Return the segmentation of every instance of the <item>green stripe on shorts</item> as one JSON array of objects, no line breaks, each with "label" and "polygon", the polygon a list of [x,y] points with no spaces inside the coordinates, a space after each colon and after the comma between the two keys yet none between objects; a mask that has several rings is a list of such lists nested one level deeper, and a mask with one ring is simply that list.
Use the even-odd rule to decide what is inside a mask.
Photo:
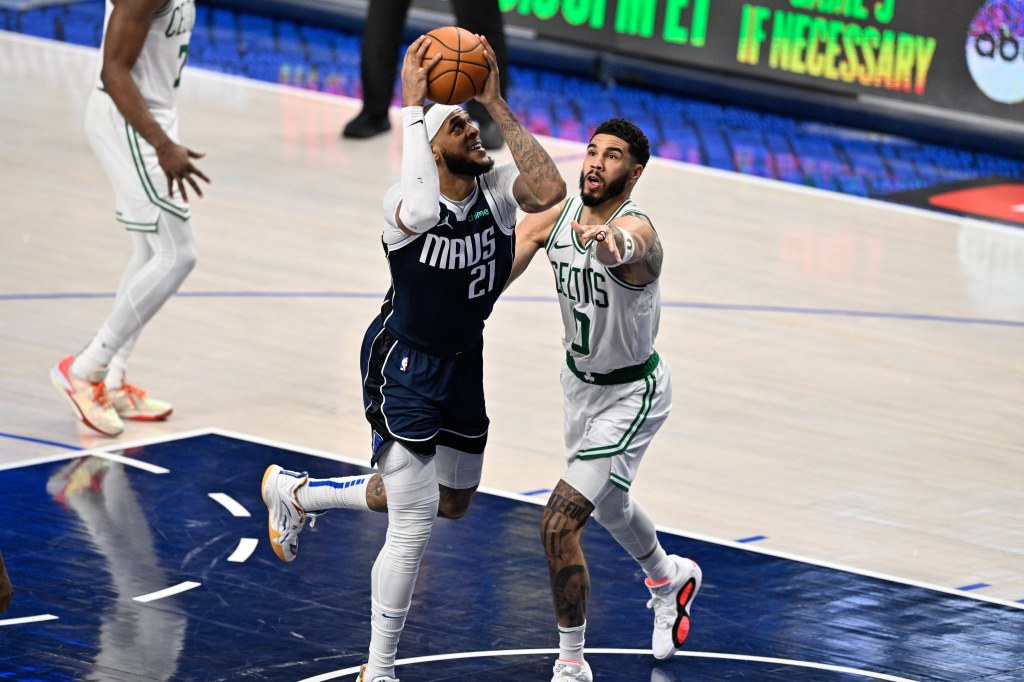
[{"label": "green stripe on shorts", "polygon": [[139,143],[137,131],[126,121],[125,126],[128,143],[132,153],[133,161],[141,183],[151,203],[183,220],[188,220],[190,216],[188,209],[184,210],[160,197],[146,169],[144,160]]},{"label": "green stripe on shorts", "polygon": [[651,409],[657,380],[652,376],[647,376],[644,380],[647,387],[642,400],[641,408],[618,442],[614,444],[589,448],[580,451],[578,455],[579,459],[593,459],[612,456],[620,454],[626,450],[647,418]]}]

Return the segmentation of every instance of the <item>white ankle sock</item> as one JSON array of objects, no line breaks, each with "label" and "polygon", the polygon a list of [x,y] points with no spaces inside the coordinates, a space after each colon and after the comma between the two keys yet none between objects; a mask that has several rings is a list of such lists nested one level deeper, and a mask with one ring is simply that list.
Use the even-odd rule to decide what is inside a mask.
[{"label": "white ankle sock", "polygon": [[108,365],[109,370],[105,382],[106,386],[108,390],[113,390],[121,388],[125,382],[128,360],[138,338],[139,334],[137,333],[125,342],[111,360]]},{"label": "white ankle sock", "polygon": [[97,369],[106,368],[123,342],[117,339],[104,325],[96,335],[84,349],[76,355],[72,363],[70,370],[73,375],[81,379],[86,379]]},{"label": "white ankle sock", "polygon": [[311,479],[297,491],[297,500],[306,512],[340,508],[369,510],[366,498],[366,488],[373,474],[367,474],[358,476],[323,479]]},{"label": "white ankle sock", "polygon": [[585,635],[586,621],[583,625],[572,628],[566,628],[559,626],[559,658],[564,660],[583,661],[583,656]]},{"label": "white ankle sock", "polygon": [[670,558],[660,544],[649,557],[641,561],[638,560],[650,583],[656,584],[676,578],[676,567],[674,562]]}]

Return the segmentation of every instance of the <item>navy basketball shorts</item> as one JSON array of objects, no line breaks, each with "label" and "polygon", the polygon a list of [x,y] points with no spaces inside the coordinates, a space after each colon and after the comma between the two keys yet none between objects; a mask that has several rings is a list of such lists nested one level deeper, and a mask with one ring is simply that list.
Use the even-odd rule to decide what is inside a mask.
[{"label": "navy basketball shorts", "polygon": [[435,356],[407,346],[389,333],[378,316],[371,324],[364,337],[361,354],[361,366],[365,414],[372,430],[372,463],[376,463],[381,446],[391,441],[398,441],[416,454],[433,456],[436,446],[441,445],[472,454],[483,454],[489,423],[484,402],[482,361],[482,339],[473,347],[453,357]]}]

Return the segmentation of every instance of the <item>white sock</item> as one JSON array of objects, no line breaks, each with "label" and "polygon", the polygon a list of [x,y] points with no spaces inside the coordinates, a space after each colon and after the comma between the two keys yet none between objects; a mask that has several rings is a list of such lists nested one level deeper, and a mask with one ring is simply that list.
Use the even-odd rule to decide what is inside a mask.
[{"label": "white sock", "polygon": [[656,585],[672,580],[676,577],[676,566],[659,543],[655,551],[648,557],[642,561],[638,560],[648,579],[649,583]]},{"label": "white sock", "polygon": [[136,333],[124,343],[108,364],[108,373],[105,382],[107,390],[120,389],[124,384],[128,361],[129,356],[134,348],[139,335],[140,334]]},{"label": "white sock", "polygon": [[116,337],[105,324],[104,324],[91,341],[73,360],[70,370],[72,374],[81,379],[87,379],[97,369],[106,368],[124,341]]},{"label": "white sock", "polygon": [[585,635],[586,621],[581,626],[570,628],[566,628],[559,626],[559,658],[564,660],[577,661],[583,661],[583,656]]},{"label": "white sock", "polygon": [[311,479],[297,491],[297,500],[306,512],[340,508],[369,510],[366,498],[366,488],[373,474],[356,476],[321,479]]},{"label": "white sock", "polygon": [[371,639],[366,670],[364,680],[372,680],[375,676],[384,675],[393,677],[399,639],[407,616],[393,613],[384,618],[375,604],[371,610]]}]

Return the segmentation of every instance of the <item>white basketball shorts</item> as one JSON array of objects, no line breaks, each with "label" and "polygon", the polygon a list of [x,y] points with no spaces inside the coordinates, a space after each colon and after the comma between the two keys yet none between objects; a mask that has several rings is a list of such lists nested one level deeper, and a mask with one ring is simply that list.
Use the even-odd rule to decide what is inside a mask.
[{"label": "white basketball shorts", "polygon": [[646,451],[654,436],[667,418],[672,406],[671,370],[663,357],[652,374],[640,380],[624,384],[596,385],[582,381],[564,366],[561,375],[564,397],[564,434],[568,469],[562,478],[597,507],[614,485],[628,493]]},{"label": "white basketball shorts", "polygon": [[[127,229],[141,231],[155,231],[161,209],[185,220],[190,218],[189,206],[182,198],[176,188],[174,197],[169,196],[167,178],[159,164],[156,152],[123,117],[108,94],[96,88],[92,91],[86,104],[85,127],[88,141],[114,187],[116,217]],[[176,110],[152,110],[152,115],[173,140],[178,140],[178,126]]]}]

